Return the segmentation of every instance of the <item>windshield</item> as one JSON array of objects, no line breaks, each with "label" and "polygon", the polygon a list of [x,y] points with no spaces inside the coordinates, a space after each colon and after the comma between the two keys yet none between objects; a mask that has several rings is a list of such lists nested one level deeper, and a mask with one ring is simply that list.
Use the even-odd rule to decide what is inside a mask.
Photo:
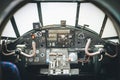
[{"label": "windshield", "polygon": [[[11,37],[16,38],[22,35],[28,31],[32,29],[33,29],[33,23],[35,22],[39,22],[42,27],[46,26],[47,25],[60,24],[61,19],[66,21],[66,25],[79,26],[79,27],[82,26],[86,25],[91,29],[97,33],[103,38],[114,41],[115,42],[119,42],[118,37],[118,36],[115,29],[113,24],[109,17],[100,9],[93,4],[88,2],[80,3],[76,2],[70,3],[72,2],[49,2],[51,3],[43,2],[38,3],[36,2],[30,2],[17,11],[13,16],[8,22],[5,29],[4,30],[2,34],[3,37]],[[16,28],[17,30],[17,31],[15,30]],[[8,33],[9,31],[9,35]],[[16,25],[13,25],[14,24]]]}]

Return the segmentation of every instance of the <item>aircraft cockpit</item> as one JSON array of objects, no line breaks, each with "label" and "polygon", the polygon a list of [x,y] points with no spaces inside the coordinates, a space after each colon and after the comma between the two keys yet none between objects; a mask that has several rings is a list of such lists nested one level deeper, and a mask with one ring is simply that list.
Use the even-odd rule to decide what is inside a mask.
[{"label": "aircraft cockpit", "polygon": [[[38,0],[34,0],[36,1],[32,1],[28,2],[25,6],[25,3],[21,5],[22,7],[12,15],[10,17],[6,26],[6,27],[10,28],[10,29],[5,28],[1,34],[0,42],[0,49],[1,61],[8,61],[13,63],[17,66],[19,71],[20,71],[21,80],[47,80],[45,79],[52,80],[60,80],[64,79],[71,80],[75,79],[86,80],[116,80],[119,78],[120,72],[118,67],[120,66],[119,62],[120,60],[120,44],[119,40],[120,42],[119,32],[120,34],[119,25],[116,25],[118,24],[111,21],[115,19],[112,19],[110,15],[103,10],[103,11],[97,7],[92,3],[88,1],[76,0],[73,3],[68,1],[63,2],[59,1],[54,3],[54,0],[49,2],[49,0],[44,0],[40,1]],[[63,10],[63,11],[67,10],[72,12],[64,12],[65,16],[63,16],[63,12],[59,12]],[[90,6],[93,11],[93,12],[91,12],[86,8],[89,8]],[[94,9],[99,12],[93,15],[94,11]],[[69,16],[69,15],[73,16],[73,15],[70,14],[74,14],[74,18]],[[67,15],[68,18],[63,18]],[[90,19],[92,15],[93,19]],[[11,30],[10,26],[11,26],[13,30]],[[57,19],[55,20],[51,21],[53,20],[51,19]],[[98,21],[95,19],[98,18]],[[55,8],[55,6],[57,7],[59,8]],[[23,17],[20,16],[23,15]],[[9,31],[9,33],[6,32]],[[57,16],[54,15],[56,14]],[[52,16],[53,18],[50,17]]]}]

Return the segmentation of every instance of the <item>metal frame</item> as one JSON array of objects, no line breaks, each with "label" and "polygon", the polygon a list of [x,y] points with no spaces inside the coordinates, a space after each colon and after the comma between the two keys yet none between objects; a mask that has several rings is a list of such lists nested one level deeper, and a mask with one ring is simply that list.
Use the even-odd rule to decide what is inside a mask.
[{"label": "metal frame", "polygon": [[20,34],[15,20],[13,16],[12,16],[10,20],[12,24],[14,31],[17,37],[20,37]]},{"label": "metal frame", "polygon": [[78,2],[77,5],[77,9],[76,16],[75,27],[79,26],[78,25],[79,18],[80,6],[80,2]]},{"label": "metal frame", "polygon": [[113,39],[119,39],[119,37],[117,36],[112,36],[114,37],[109,37],[103,38],[104,40]]},{"label": "metal frame", "polygon": [[101,38],[104,31],[106,23],[108,18],[106,14],[105,15],[102,25],[99,35]]},{"label": "metal frame", "polygon": [[41,3],[39,2],[37,2],[37,6],[39,18],[40,23],[43,28],[43,23],[42,16]]},{"label": "metal frame", "polygon": [[1,39],[6,39],[11,40],[15,40],[17,38],[11,37],[2,36]]}]

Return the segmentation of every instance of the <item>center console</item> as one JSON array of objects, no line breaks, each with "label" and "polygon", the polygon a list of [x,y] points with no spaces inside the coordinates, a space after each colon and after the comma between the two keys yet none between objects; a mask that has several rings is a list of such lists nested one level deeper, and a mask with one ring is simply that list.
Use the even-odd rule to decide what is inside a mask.
[{"label": "center console", "polygon": [[50,60],[49,65],[49,74],[52,75],[59,75],[57,74],[61,75],[63,74],[66,75],[64,74],[69,75],[70,73],[70,64],[68,58],[69,60],[68,54],[68,50],[66,49],[51,49],[51,51],[49,55],[49,62]]}]

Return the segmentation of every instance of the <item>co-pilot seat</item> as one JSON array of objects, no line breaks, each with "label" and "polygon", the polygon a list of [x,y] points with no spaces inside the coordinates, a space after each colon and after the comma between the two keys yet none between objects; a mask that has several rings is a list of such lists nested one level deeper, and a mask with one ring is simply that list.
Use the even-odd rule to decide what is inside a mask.
[{"label": "co-pilot seat", "polygon": [[1,69],[2,73],[1,71],[2,79],[3,80],[21,80],[20,77],[18,69],[15,64],[8,62],[0,62]]}]

